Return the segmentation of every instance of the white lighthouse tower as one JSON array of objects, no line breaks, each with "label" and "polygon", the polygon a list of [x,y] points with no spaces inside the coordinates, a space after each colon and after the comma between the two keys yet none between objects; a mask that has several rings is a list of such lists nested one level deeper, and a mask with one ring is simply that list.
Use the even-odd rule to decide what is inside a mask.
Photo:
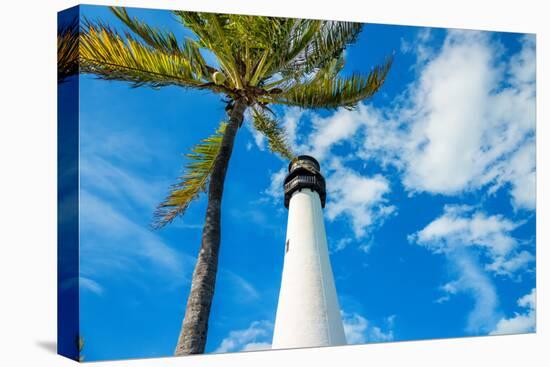
[{"label": "white lighthouse tower", "polygon": [[289,172],[284,182],[285,206],[289,209],[283,271],[272,344],[272,349],[345,345],[346,341],[328,251],[322,209],[325,205],[326,196],[325,181],[320,172],[320,164],[312,157],[303,155],[298,157],[289,164]]}]

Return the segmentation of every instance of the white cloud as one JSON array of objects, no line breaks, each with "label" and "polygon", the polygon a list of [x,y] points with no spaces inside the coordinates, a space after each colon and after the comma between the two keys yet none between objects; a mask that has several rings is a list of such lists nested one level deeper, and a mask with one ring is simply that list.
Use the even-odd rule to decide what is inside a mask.
[{"label": "white cloud", "polygon": [[501,275],[509,275],[515,273],[520,270],[527,268],[527,266],[535,261],[535,256],[527,251],[521,251],[514,256],[507,259],[503,257],[496,258],[492,264],[487,264],[486,269],[494,272]]},{"label": "white cloud", "polygon": [[[388,180],[381,175],[366,176],[355,170],[345,166],[345,160],[333,154],[332,149],[340,144],[349,143],[368,116],[366,107],[361,105],[354,111],[340,109],[328,117],[322,117],[317,114],[294,108],[286,108],[283,120],[283,124],[289,136],[289,141],[296,153],[311,155],[321,162],[322,168],[327,184],[326,218],[331,221],[341,218],[349,218],[356,239],[365,237],[375,225],[380,225],[384,219],[395,212],[395,207],[387,204],[386,196],[391,190]],[[283,182],[288,170],[284,167],[271,175],[271,185],[265,192],[270,196],[276,198],[283,198]],[[303,117],[309,117],[314,129],[306,136],[298,137],[298,128]],[[338,242],[333,250],[337,252],[349,244],[350,240]],[[368,250],[365,245],[363,249]]]},{"label": "white cloud", "polygon": [[227,337],[223,339],[219,347],[215,351],[215,353],[221,353],[241,351],[248,351],[266,349],[270,349],[271,345],[267,340],[270,340],[273,332],[273,325],[270,321],[264,320],[252,322],[248,328],[244,329],[231,331]]},{"label": "white cloud", "polygon": [[353,242],[353,239],[348,237],[344,237],[344,238],[339,239],[333,247],[331,247],[331,251],[335,253],[343,250],[351,243]]},{"label": "white cloud", "polygon": [[95,294],[100,296],[103,295],[104,289],[100,284],[93,280],[89,278],[80,276],[82,277],[79,277],[79,286],[81,290],[84,290],[89,291]]},{"label": "white cloud", "polygon": [[526,208],[527,209],[535,209],[536,200],[536,172],[535,168],[536,154],[534,141],[534,137],[530,137],[528,145],[527,143],[520,147],[512,156],[509,161],[503,162],[495,166],[495,171],[497,171],[496,182],[492,188],[491,186],[491,191],[494,191],[507,183],[511,184],[510,193],[513,199],[512,203],[516,209]]},{"label": "white cloud", "polygon": [[85,190],[117,203],[117,207],[127,209],[132,211],[137,210],[147,213],[151,213],[165,193],[168,183],[153,177],[144,178],[139,174],[140,168],[149,166],[152,161],[163,159],[162,153],[148,145],[149,140],[142,134],[135,130],[118,131],[114,129],[105,129],[92,123],[93,129],[88,126],[83,128],[81,139],[79,167],[81,187]]},{"label": "white cloud", "polygon": [[[298,152],[312,155],[323,164],[322,170],[327,182],[326,218],[330,221],[343,217],[349,218],[356,238],[361,238],[367,235],[369,231],[395,211],[395,207],[387,204],[386,196],[391,190],[388,180],[381,175],[366,176],[355,170],[345,166],[344,160],[332,154],[332,148],[342,143],[348,143],[360,127],[363,120],[367,118],[367,109],[362,105],[355,111],[340,109],[330,116],[324,117],[297,109],[286,109],[283,121],[283,125],[289,134],[292,146]],[[282,197],[282,184],[287,172],[286,167],[272,175],[272,183],[266,192],[270,195],[276,197]],[[300,121],[305,116],[310,117],[313,127],[312,131],[307,137],[300,139],[297,135],[298,128]],[[339,251],[349,244],[351,240],[343,240],[336,244],[334,251]]]},{"label": "white cloud", "polygon": [[344,330],[346,337],[347,344],[362,344],[370,342],[377,342],[390,341],[394,339],[392,327],[394,323],[395,315],[390,316],[386,320],[389,330],[384,331],[378,326],[372,325],[372,323],[360,314],[354,313],[349,314],[342,311]]},{"label": "white cloud", "polygon": [[[298,144],[298,131],[300,119],[306,115],[307,111],[296,107],[289,107],[284,110],[283,118],[279,121],[281,126],[284,130],[288,139],[288,143],[293,151],[296,152],[303,149]],[[266,137],[260,132],[253,127],[253,120],[250,112],[245,113],[245,124],[244,124],[251,133],[257,148],[262,151],[266,151]],[[248,150],[252,149],[252,144],[248,142],[246,148]]]},{"label": "white cloud", "polygon": [[111,161],[118,162],[131,162],[135,164],[141,164],[150,163],[151,161],[164,159],[163,152],[159,151],[158,147],[159,141],[163,144],[168,144],[164,137],[160,135],[156,135],[154,140],[156,144],[152,146],[150,143],[150,133],[146,134],[136,126],[131,129],[125,128],[123,129],[117,128],[109,124],[108,127],[102,125],[102,121],[93,121],[93,123],[85,124],[81,125],[81,133],[80,146],[81,158],[94,157],[108,157]]},{"label": "white cloud", "polygon": [[418,33],[414,40],[410,42],[403,39],[401,43],[401,53],[412,53],[416,56],[417,62],[411,69],[418,68],[424,64],[432,57],[434,52],[433,48],[429,44],[429,42],[432,38],[432,28],[422,28]]},{"label": "white cloud", "polygon": [[223,274],[227,276],[231,281],[233,286],[237,289],[234,294],[238,295],[238,301],[245,301],[249,302],[258,300],[260,298],[260,294],[258,291],[251,283],[241,276],[234,273],[230,271],[224,271]]},{"label": "white cloud", "polygon": [[491,279],[470,252],[464,249],[457,249],[448,253],[447,256],[455,270],[459,275],[458,279],[455,284],[456,288],[456,292],[465,292],[471,295],[474,305],[468,316],[467,322],[466,331],[473,334],[489,332],[492,328],[498,318],[499,314],[498,308],[499,302],[495,286]]},{"label": "white cloud", "polygon": [[[264,350],[272,348],[270,342],[273,330],[273,324],[266,320],[252,322],[248,328],[244,329],[231,331],[227,337],[223,339],[219,346],[214,352],[218,353],[260,350]],[[384,328],[374,324],[358,313],[347,313],[342,310],[343,323],[346,339],[348,344],[359,344],[371,342],[377,342],[390,341],[394,339],[393,328],[394,327],[395,315],[391,315],[384,320]]]},{"label": "white cloud", "polygon": [[443,215],[435,219],[424,228],[413,235],[409,236],[409,240],[430,249],[436,253],[446,253],[451,252],[461,247],[475,247],[481,249],[491,261],[485,268],[500,275],[511,275],[520,270],[524,269],[534,260],[534,256],[527,251],[517,251],[520,244],[510,233],[524,222],[515,223],[499,215],[488,215],[471,207],[456,206],[445,206]]},{"label": "white cloud", "polygon": [[[100,291],[97,287],[105,277],[125,278],[126,281],[135,281],[134,273],[145,270],[158,272],[162,281],[179,282],[187,280],[195,259],[191,256],[179,252],[166,244],[161,235],[150,230],[149,223],[155,206],[164,195],[168,183],[154,177],[144,178],[135,173],[142,167],[148,167],[155,161],[163,158],[162,153],[146,144],[150,141],[137,130],[123,131],[101,128],[91,128],[82,131],[80,169],[80,190],[81,268],[81,273],[84,278],[82,286],[91,291]],[[197,226],[179,222],[180,228],[194,228]]]},{"label": "white cloud", "polygon": [[[425,247],[436,253],[445,255],[458,278],[440,288],[445,293],[434,302],[441,303],[448,301],[453,295],[459,292],[464,292],[470,295],[475,303],[468,317],[467,331],[471,333],[483,333],[492,331],[499,318],[498,305],[499,301],[497,295],[495,286],[490,276],[490,272],[501,275],[511,276],[526,268],[534,258],[528,251],[518,251],[519,243],[510,233],[522,223],[514,223],[499,215],[490,216],[472,207],[464,206],[446,206],[443,215],[434,220],[421,230],[409,236],[409,241]],[[485,264],[479,262],[479,258],[488,259],[489,263]],[[474,249],[482,252],[483,257],[477,256]]]},{"label": "white cloud", "polygon": [[[391,192],[389,181],[381,175],[365,176],[350,168],[344,166],[339,159],[333,159],[323,167],[323,172],[326,178],[327,188],[326,217],[330,222],[342,217],[349,218],[356,238],[361,238],[366,236],[372,228],[382,223],[384,219],[395,213],[396,208],[388,203],[387,195]],[[271,185],[265,190],[266,194],[281,201],[283,197],[283,183],[288,170],[284,167],[271,175]],[[337,244],[334,250],[338,251],[344,248],[350,241]]]},{"label": "white cloud", "polygon": [[331,254],[339,252],[347,248],[350,244],[355,243],[357,244],[357,249],[365,253],[369,253],[372,247],[374,242],[372,238],[366,239],[362,238],[358,240],[351,237],[342,237],[338,241],[334,241],[335,245],[332,245],[333,240],[332,242],[329,238],[329,250]]},{"label": "white cloud", "polygon": [[265,342],[254,342],[246,344],[243,348],[242,351],[256,351],[267,350],[271,349],[271,343]]},{"label": "white cloud", "polygon": [[271,174],[271,181],[270,186],[266,189],[265,193],[272,198],[277,202],[282,202],[284,195],[283,187],[284,181],[288,171],[286,166],[281,168],[281,169]]},{"label": "white cloud", "polygon": [[444,294],[433,301],[436,303],[444,303],[449,301],[454,294],[461,293],[465,293],[471,296],[473,303],[473,307],[469,313],[467,319],[466,331],[473,334],[485,333],[491,331],[498,319],[499,315],[498,308],[499,302],[495,286],[491,279],[468,249],[462,248],[456,248],[451,251],[446,252],[445,255],[449,262],[450,268],[456,276],[456,279],[439,288]]},{"label": "white cloud", "polygon": [[326,117],[321,117],[315,114],[312,114],[313,131],[308,139],[308,145],[312,155],[319,160],[323,160],[327,154],[329,154],[332,147],[342,142],[348,141],[356,132],[365,116],[363,114],[365,108],[361,105],[357,110],[353,111],[343,109],[339,109],[330,116]]},{"label": "white cloud", "polygon": [[141,210],[153,211],[163,193],[158,189],[164,185],[144,180],[112,163],[111,157],[103,157],[99,155],[83,154],[80,163],[80,176],[83,188],[93,191],[98,191],[107,196],[129,207],[141,206]]},{"label": "white cloud", "polygon": [[346,338],[348,344],[360,344],[366,342],[366,331],[368,324],[367,320],[363,317],[357,314],[351,314],[344,318],[344,330]]},{"label": "white cloud", "polygon": [[[447,34],[439,50],[431,46],[431,31],[422,32],[413,43],[403,42],[402,51],[415,53],[417,62],[412,71],[416,74],[415,80],[386,107],[379,108],[371,104],[360,104],[355,111],[340,109],[327,116],[287,108],[284,123],[291,136],[291,140],[298,153],[311,154],[320,160],[327,180],[327,220],[349,217],[356,238],[366,236],[371,228],[381,224],[396,208],[388,203],[387,196],[391,190],[388,179],[380,175],[366,175],[350,164],[359,159],[397,168],[405,189],[412,195],[419,192],[452,196],[483,189],[488,196],[501,189],[507,192],[515,209],[535,209],[535,45],[533,36],[524,36],[521,40],[521,50],[510,56],[505,53],[504,46],[486,32],[451,30]],[[492,237],[489,232],[479,246],[490,240],[494,261],[488,268],[496,273],[509,274],[523,267],[531,261],[527,253],[515,254],[518,258],[497,257],[499,253],[509,253],[506,248],[515,246],[516,241],[509,236]],[[273,182],[268,192],[281,198],[282,182],[287,170],[283,169],[272,176]],[[511,224],[496,217],[488,218],[481,216],[468,223],[475,232],[476,222],[484,226]],[[297,134],[304,118],[311,120],[313,127],[311,132],[302,136]],[[348,144],[351,149],[344,153],[334,148]],[[494,228],[494,236],[510,230]],[[471,232],[471,236],[483,239],[484,234]],[[465,224],[454,220],[453,225],[460,226]]]},{"label": "white cloud", "polygon": [[450,300],[450,296],[446,294],[438,298],[433,302],[437,303],[442,303],[446,302]]},{"label": "white cloud", "polygon": [[457,281],[451,281],[440,287],[440,288],[444,293],[444,295],[435,300],[435,303],[443,303],[448,301],[452,295],[456,294],[458,291],[459,282]]},{"label": "white cloud", "polygon": [[364,237],[373,226],[377,220],[381,221],[395,211],[395,207],[387,204],[388,200],[386,196],[391,191],[389,181],[381,175],[364,176],[349,168],[345,167],[337,161],[333,159],[327,180],[327,194],[326,215],[327,219],[332,221],[341,216],[348,217],[351,221],[352,227],[356,238]]},{"label": "white cloud", "polygon": [[526,311],[522,313],[515,313],[513,317],[509,318],[503,318],[499,320],[494,330],[490,333],[491,335],[506,334],[513,334],[534,332],[536,327],[536,290],[534,287],[530,293],[518,299],[517,305]]},{"label": "white cloud", "polygon": [[266,148],[266,139],[264,135],[253,127],[253,119],[250,111],[248,110],[247,110],[244,117],[244,121],[243,125],[249,130],[253,137],[254,141],[256,145],[259,150],[264,151]]},{"label": "white cloud", "polygon": [[372,247],[373,243],[372,239],[367,242],[365,242],[359,245],[358,248],[360,250],[365,253],[369,253]]},{"label": "white cloud", "polygon": [[80,219],[81,229],[81,257],[85,259],[81,264],[81,274],[88,277],[92,275],[99,276],[122,276],[123,272],[138,271],[142,268],[143,263],[147,263],[162,274],[167,274],[170,279],[178,281],[184,280],[192,268],[194,258],[188,255],[181,254],[164,243],[162,239],[146,227],[138,224],[116,209],[105,200],[82,189],[80,195],[81,215]]},{"label": "white cloud", "polygon": [[282,126],[285,130],[288,137],[288,141],[294,152],[300,150],[298,143],[298,131],[300,120],[306,113],[306,110],[300,108],[294,107],[290,107],[285,110],[284,115],[282,121]]},{"label": "white cloud", "polygon": [[507,61],[501,61],[502,49],[486,33],[469,31],[450,31],[440,51],[424,58],[426,62],[418,69],[419,76],[396,101],[392,109],[378,110],[370,106],[365,111],[356,113],[367,115],[364,148],[360,155],[364,158],[376,158],[385,163],[391,162],[402,170],[404,186],[412,192],[421,191],[451,195],[488,186],[493,191],[507,183],[511,185],[510,193],[514,207],[533,209],[535,202],[535,175],[534,134],[535,126],[534,41],[529,35],[524,38],[521,51]]},{"label": "white cloud", "polygon": [[[339,110],[326,117],[310,114],[315,129],[305,140],[309,143],[301,146],[321,159],[332,154],[331,148],[339,144],[351,143],[356,156],[365,160],[376,159],[384,165],[391,164],[400,169],[403,184],[411,193],[422,192],[450,195],[486,188],[491,193],[508,184],[513,205],[518,209],[535,209],[535,52],[534,37],[528,36],[523,37],[521,51],[504,61],[502,46],[484,32],[466,31],[449,31],[440,50],[436,51],[425,46],[430,34],[419,36],[414,50],[419,62],[415,70],[419,76],[392,102],[391,107],[377,108],[371,105],[360,104],[355,111]],[[412,46],[406,44],[404,50],[408,51]]]}]

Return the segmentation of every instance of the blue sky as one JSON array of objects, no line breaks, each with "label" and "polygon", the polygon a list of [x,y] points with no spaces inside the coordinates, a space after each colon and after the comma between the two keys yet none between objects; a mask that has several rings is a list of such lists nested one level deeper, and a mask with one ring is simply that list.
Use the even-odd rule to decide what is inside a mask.
[{"label": "blue sky", "polygon": [[[452,30],[368,24],[356,44],[346,50],[346,73],[367,70],[393,52],[396,59],[384,88],[373,99],[360,104],[355,111],[307,111],[291,108],[276,108],[296,153],[315,155],[327,179],[326,227],[334,274],[349,344],[526,332],[535,331],[535,40],[533,35]],[[221,96],[178,88],[130,88],[128,84],[80,76],[80,191],[81,207],[80,282],[81,332],[86,341],[84,356],[89,360],[169,356],[173,353],[183,316],[206,204],[204,195],[190,206],[185,216],[159,232],[148,229],[154,209],[181,172],[189,147],[211,134],[225,116]],[[207,352],[224,352],[268,348],[271,338],[283,261],[286,217],[281,186],[287,163],[270,153],[247,121],[239,131],[226,181],[222,220],[222,243],[217,287],[210,322]],[[168,12],[130,8],[129,13],[182,37],[189,34]],[[101,19],[122,30],[122,24],[104,7],[82,6],[82,15],[91,19]]]}]

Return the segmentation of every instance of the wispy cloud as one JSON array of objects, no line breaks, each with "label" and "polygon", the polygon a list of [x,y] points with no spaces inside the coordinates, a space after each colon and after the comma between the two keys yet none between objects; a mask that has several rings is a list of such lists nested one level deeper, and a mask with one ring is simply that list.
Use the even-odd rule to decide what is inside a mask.
[{"label": "wispy cloud", "polygon": [[98,124],[86,124],[82,126],[80,141],[80,154],[79,161],[81,186],[88,191],[117,204],[122,210],[143,212],[146,216],[151,216],[153,210],[164,195],[170,179],[160,177],[156,169],[153,174],[147,174],[149,167],[166,158],[165,153],[159,148],[158,139],[163,140],[162,136],[155,139],[156,146],[152,147],[151,139],[144,133],[132,128],[122,131],[115,129],[108,129]]},{"label": "wispy cloud", "polygon": [[467,320],[466,331],[473,334],[485,333],[490,331],[494,326],[499,314],[499,300],[497,294],[496,287],[490,277],[484,272],[477,259],[471,252],[466,249],[457,248],[447,253],[447,257],[458,276],[455,285],[458,291],[464,292],[470,295],[474,303],[473,309],[470,312]]},{"label": "wispy cloud", "polygon": [[81,207],[81,258],[85,260],[81,262],[81,274],[88,277],[95,275],[100,277],[120,275],[124,273],[140,271],[144,265],[151,267],[161,274],[166,274],[173,281],[182,281],[187,277],[194,259],[190,256],[182,254],[165,244],[159,236],[151,231],[146,226],[138,224],[101,198],[81,189],[80,199]]},{"label": "wispy cloud", "polygon": [[[429,50],[418,69],[418,77],[395,102],[393,107],[380,109],[369,105],[356,114],[365,115],[365,141],[358,154],[365,159],[371,158],[386,164],[394,164],[402,173],[402,182],[410,192],[424,192],[453,195],[486,187],[493,192],[509,183],[512,202],[516,208],[533,209],[535,204],[535,143],[534,139],[535,121],[535,58],[534,37],[527,36],[523,39],[521,51],[508,60],[501,59],[501,47],[485,33],[470,31],[449,31],[440,51]],[[421,49],[425,45],[420,41],[417,48]]]},{"label": "wispy cloud", "polygon": [[272,198],[276,204],[282,203],[283,197],[284,199],[283,192],[283,188],[284,180],[288,172],[287,167],[283,166],[282,168],[275,172],[271,173],[271,182],[269,187],[265,190],[265,194]]},{"label": "wispy cloud", "polygon": [[158,279],[163,279],[171,284],[176,284],[188,279],[194,261],[193,257],[177,251],[165,242],[161,234],[153,232],[148,226],[155,206],[164,193],[168,181],[155,176],[148,176],[144,173],[151,164],[161,158],[162,151],[149,146],[146,138],[137,130],[128,129],[124,131],[87,125],[81,131],[80,172],[80,194],[81,264],[82,286],[96,293],[104,290],[103,279],[111,278],[141,279],[130,275],[146,270],[159,275]]},{"label": "wispy cloud", "polygon": [[290,146],[292,147],[293,151],[300,151],[301,149],[298,145],[298,137],[300,125],[299,125],[302,118],[308,111],[297,107],[290,107],[284,110],[284,115],[282,121],[282,125],[285,130],[288,137]]},{"label": "wispy cloud", "polygon": [[516,312],[513,317],[500,319],[497,324],[495,329],[490,333],[491,335],[508,334],[526,333],[535,331],[536,323],[536,290],[534,287],[530,293],[518,299],[517,303],[520,308],[525,311],[521,313]]},{"label": "wispy cloud", "polygon": [[251,322],[249,328],[231,331],[227,337],[223,339],[220,345],[214,352],[219,353],[242,351],[263,350],[272,348],[270,343],[273,331],[273,326],[272,322],[265,320]]},{"label": "wispy cloud", "polygon": [[[282,228],[273,223],[270,217],[270,213],[265,211],[265,210],[254,203],[245,204],[244,202],[240,208],[235,208],[230,210],[231,215],[235,218],[240,222],[244,223],[248,223],[255,226],[260,230],[265,230],[274,233],[282,231]],[[282,189],[281,192],[281,198],[282,196]]]},{"label": "wispy cloud", "polygon": [[[369,104],[361,104],[353,111],[341,109],[329,115],[323,115],[291,109],[284,110],[283,124],[291,136],[291,143],[298,153],[312,154],[321,160],[329,188],[327,207],[327,217],[330,221],[340,217],[348,217],[357,238],[368,234],[368,229],[382,222],[397,209],[384,198],[391,192],[390,180],[382,175],[366,175],[348,164],[358,159],[395,167],[398,171],[401,183],[411,195],[421,192],[451,196],[482,189],[489,195],[502,188],[508,192],[515,209],[535,209],[535,46],[533,37],[525,36],[521,41],[521,50],[507,59],[502,58],[502,46],[483,31],[448,31],[441,48],[432,47],[431,32],[422,32],[414,43],[403,44],[404,51],[415,53],[418,62],[413,71],[417,77],[389,106],[379,107]],[[272,184],[266,193],[280,197],[282,181],[286,172],[284,168],[272,174]],[[523,253],[522,262],[502,263],[493,270],[509,272],[529,261],[528,253]],[[299,128],[306,125],[312,127],[307,133]],[[349,149],[343,150],[334,148],[345,145]]]},{"label": "wispy cloud", "polygon": [[[390,183],[385,177],[379,174],[366,176],[344,165],[340,159],[335,157],[323,167],[327,183],[327,192],[326,215],[327,220],[334,221],[340,218],[347,218],[351,223],[356,239],[363,238],[390,216],[396,212],[396,207],[388,203],[387,195],[391,192]],[[270,187],[266,190],[266,194],[272,197],[279,204],[283,197],[283,182],[288,170],[284,167],[272,174]],[[337,251],[343,249],[348,243],[341,242],[332,250]]]},{"label": "wispy cloud", "polygon": [[260,293],[254,286],[251,282],[247,280],[243,277],[233,272],[228,270],[224,270],[221,275],[228,278],[232,284],[232,287],[235,287],[237,290],[234,294],[238,295],[238,301],[243,302],[241,301],[252,302],[257,301],[260,297]]},{"label": "wispy cloud", "polygon": [[[510,233],[523,223],[514,223],[499,215],[490,216],[472,207],[464,206],[446,206],[442,215],[434,220],[421,230],[409,236],[409,241],[417,244],[437,253],[445,255],[452,269],[456,274],[458,278],[440,288],[445,293],[434,302],[440,303],[448,301],[453,295],[459,292],[470,294],[474,302],[474,306],[469,315],[467,329],[470,333],[491,332],[499,318],[499,301],[494,283],[489,273],[510,276],[526,268],[534,257],[526,251],[517,251],[520,244]],[[478,252],[483,253],[483,259],[487,259],[488,263],[482,264]]]},{"label": "wispy cloud", "polygon": [[104,196],[129,208],[142,210],[147,213],[152,213],[153,209],[158,203],[159,197],[162,197],[163,192],[159,189],[163,184],[149,182],[128,170],[116,165],[107,157],[88,155],[84,155],[80,163],[80,167],[81,181],[88,190],[99,191]]},{"label": "wispy cloud", "polygon": [[[158,145],[154,147],[149,145],[150,139],[146,139],[147,135],[143,132],[139,131],[137,125],[130,128],[127,127],[123,130],[114,128],[110,125],[107,127],[95,121],[81,125],[81,130],[80,149],[82,157],[109,157],[112,161],[119,162],[133,162],[139,164],[145,164],[155,160],[163,158],[162,150],[158,149]],[[159,136],[155,140],[158,143]]]},{"label": "wispy cloud", "polygon": [[511,276],[517,272],[524,269],[534,260],[534,256],[526,250],[519,250],[521,243],[511,234],[515,229],[522,225],[523,221],[513,222],[500,215],[489,215],[472,207],[455,205],[446,205],[442,215],[434,220],[421,230],[409,236],[409,241],[416,243],[425,247],[436,253],[449,253],[464,247],[475,247],[481,250],[491,261],[485,265],[485,269],[500,275]]},{"label": "wispy cloud", "polygon": [[336,243],[332,246],[331,247],[329,242],[330,249],[329,250],[333,253],[335,253],[344,250],[350,244],[353,242],[353,239],[348,237],[344,237],[334,242]]},{"label": "wispy cloud", "polygon": [[244,121],[245,119],[244,125],[249,131],[251,134],[254,140],[256,146],[259,150],[264,151],[266,148],[266,139],[264,135],[259,131],[252,126],[254,126],[253,121],[252,114],[249,109],[245,112]]},{"label": "wispy cloud", "polygon": [[443,303],[450,300],[451,296],[457,293],[458,292],[459,282],[457,281],[452,281],[447,283],[440,287],[440,290],[445,294],[438,298],[433,302],[438,303]]},{"label": "wispy cloud", "polygon": [[102,286],[100,284],[93,280],[89,278],[80,276],[82,277],[79,277],[79,286],[81,290],[89,291],[99,296],[103,295],[104,290]]},{"label": "wispy cloud", "polygon": [[313,125],[313,131],[310,135],[307,140],[310,145],[306,148],[319,160],[324,160],[326,156],[331,153],[332,148],[340,144],[348,142],[355,134],[358,130],[364,117],[362,114],[363,110],[360,108],[356,111],[352,111],[344,109],[340,109],[328,117],[321,117],[315,114],[311,114],[311,121]]},{"label": "wispy cloud", "polygon": [[364,176],[344,166],[335,159],[332,164],[327,182],[328,199],[326,207],[326,215],[328,220],[334,220],[340,216],[347,216],[351,221],[352,227],[356,238],[364,237],[369,231],[376,227],[375,222],[379,223],[390,215],[394,213],[396,209],[394,205],[389,205],[386,196],[391,190],[389,181],[381,175]]},{"label": "wispy cloud", "polygon": [[370,342],[379,342],[390,341],[394,339],[393,329],[394,325],[395,315],[390,316],[385,320],[386,330],[383,329],[379,326],[374,325],[374,324],[359,313],[347,313],[342,311],[343,321],[347,344],[362,344]]}]

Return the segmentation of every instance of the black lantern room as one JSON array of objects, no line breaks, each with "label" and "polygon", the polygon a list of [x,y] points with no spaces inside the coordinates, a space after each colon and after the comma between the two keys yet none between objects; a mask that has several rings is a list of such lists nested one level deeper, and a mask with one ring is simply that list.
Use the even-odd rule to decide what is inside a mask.
[{"label": "black lantern room", "polygon": [[291,161],[288,168],[289,172],[284,181],[284,205],[288,209],[291,196],[294,192],[299,191],[304,188],[308,188],[317,192],[320,197],[322,207],[325,208],[326,196],[326,187],[325,180],[320,171],[320,163],[314,158],[307,155],[300,155]]}]

